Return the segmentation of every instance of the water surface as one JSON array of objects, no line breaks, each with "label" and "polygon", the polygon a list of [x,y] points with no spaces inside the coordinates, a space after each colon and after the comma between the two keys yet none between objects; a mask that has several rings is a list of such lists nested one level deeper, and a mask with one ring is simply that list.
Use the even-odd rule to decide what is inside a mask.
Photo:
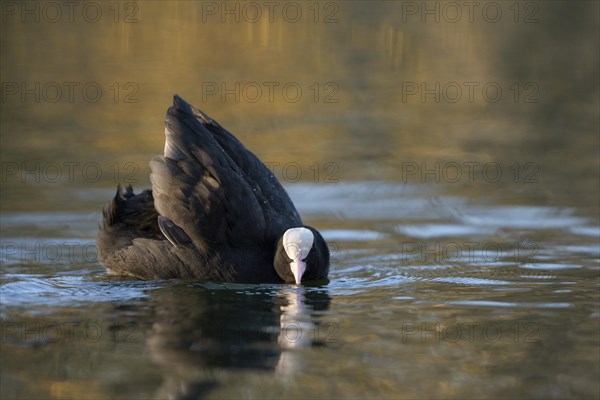
[{"label": "water surface", "polygon": [[[30,21],[3,11],[0,40],[2,54],[0,252],[0,384],[1,398],[94,398],[599,398],[600,224],[598,205],[598,4],[594,2],[483,2],[503,11],[498,22],[483,18],[479,8],[469,22],[467,9],[457,22],[444,2],[296,2],[304,17],[293,23],[279,14],[253,22],[208,9],[214,2],[104,2],[100,20]],[[117,183],[132,184],[137,191],[148,186],[148,160],[163,149],[163,115],[175,91],[208,113],[233,132],[268,165],[286,187],[306,223],[319,228],[333,251],[329,285],[255,285],[186,281],[142,281],[108,276],[96,260],[95,237],[103,205],[113,196]],[[95,102],[81,95],[53,97],[52,82],[65,89],[65,82],[98,85],[104,92]],[[500,87],[503,95],[493,101],[479,89]],[[303,90],[298,100],[280,91],[285,85]],[[439,15],[421,14],[422,4],[440,8]],[[272,99],[251,90],[278,87]],[[214,3],[219,7],[242,7],[242,2]],[[478,88],[471,102],[467,88]]]}]

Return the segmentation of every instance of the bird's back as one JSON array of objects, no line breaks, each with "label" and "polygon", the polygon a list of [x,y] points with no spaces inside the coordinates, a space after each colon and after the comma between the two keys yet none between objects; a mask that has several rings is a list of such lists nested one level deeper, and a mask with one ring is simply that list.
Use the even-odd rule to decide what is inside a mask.
[{"label": "bird's back", "polygon": [[287,228],[301,224],[300,218],[290,198],[277,180],[260,160],[243,146],[234,136],[205,114],[175,95],[172,107],[167,110],[164,154],[153,158],[150,163],[152,188],[137,195],[129,187],[123,195],[120,190],[104,212],[104,220],[98,236],[99,258],[102,264],[117,273],[124,273],[144,278],[192,277],[203,279],[264,282],[280,280],[272,266],[277,240]]}]

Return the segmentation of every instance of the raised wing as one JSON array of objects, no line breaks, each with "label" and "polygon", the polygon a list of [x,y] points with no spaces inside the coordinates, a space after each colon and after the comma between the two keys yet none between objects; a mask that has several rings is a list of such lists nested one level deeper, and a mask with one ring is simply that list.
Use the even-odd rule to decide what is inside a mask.
[{"label": "raised wing", "polygon": [[[279,215],[270,215],[270,219],[279,230],[286,229],[290,226],[300,226],[302,223],[300,216],[289,196],[280,183],[268,168],[232,134],[224,128],[209,116],[200,110],[190,105],[190,107],[195,116],[210,133],[217,142],[233,161],[242,169],[249,179],[256,184],[264,195],[271,208],[271,213]],[[176,100],[184,101],[176,95]]]},{"label": "raised wing", "polygon": [[202,122],[197,118],[189,105],[176,95],[173,105],[167,112],[165,124],[166,137],[164,155],[153,158],[150,163],[153,194],[156,209],[163,219],[159,221],[160,227],[171,242],[185,244],[185,233],[200,251],[207,248],[207,243],[217,243],[240,246],[264,243],[267,223],[265,214],[268,208],[268,203],[261,189],[223,148]]}]

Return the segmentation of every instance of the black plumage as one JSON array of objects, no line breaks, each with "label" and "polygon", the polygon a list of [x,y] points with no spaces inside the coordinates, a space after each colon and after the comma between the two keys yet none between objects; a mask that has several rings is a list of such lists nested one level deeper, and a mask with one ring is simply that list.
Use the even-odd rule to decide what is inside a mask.
[{"label": "black plumage", "polygon": [[264,164],[229,132],[207,115],[176,96],[166,115],[164,156],[155,156],[150,163],[152,189],[135,194],[130,186],[123,191],[119,185],[115,197],[103,211],[103,220],[97,238],[99,260],[112,273],[132,276],[144,279],[193,278],[204,280],[242,282],[295,282],[290,265],[293,261],[285,249],[296,244],[282,241],[287,230],[296,231],[292,238],[311,236],[306,229],[312,233],[314,241],[306,258],[295,260],[305,264],[306,271],[299,274],[303,282],[327,279],[329,267],[329,251],[323,237],[313,228],[304,226],[296,209],[283,187]]}]

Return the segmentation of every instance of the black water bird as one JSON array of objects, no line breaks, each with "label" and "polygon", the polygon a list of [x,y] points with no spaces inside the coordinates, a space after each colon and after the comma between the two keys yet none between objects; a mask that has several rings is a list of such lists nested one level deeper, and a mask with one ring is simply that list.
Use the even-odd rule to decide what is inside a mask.
[{"label": "black water bird", "polygon": [[175,95],[172,106],[166,111],[164,156],[155,156],[150,163],[152,188],[135,195],[130,185],[124,191],[119,184],[115,197],[103,210],[103,218],[97,237],[98,259],[111,273],[145,279],[192,278],[201,280],[256,283],[277,282],[296,283],[327,280],[329,266],[329,252],[326,242],[316,229],[302,224],[299,214],[285,190],[265,165],[229,132],[210,117]]}]

